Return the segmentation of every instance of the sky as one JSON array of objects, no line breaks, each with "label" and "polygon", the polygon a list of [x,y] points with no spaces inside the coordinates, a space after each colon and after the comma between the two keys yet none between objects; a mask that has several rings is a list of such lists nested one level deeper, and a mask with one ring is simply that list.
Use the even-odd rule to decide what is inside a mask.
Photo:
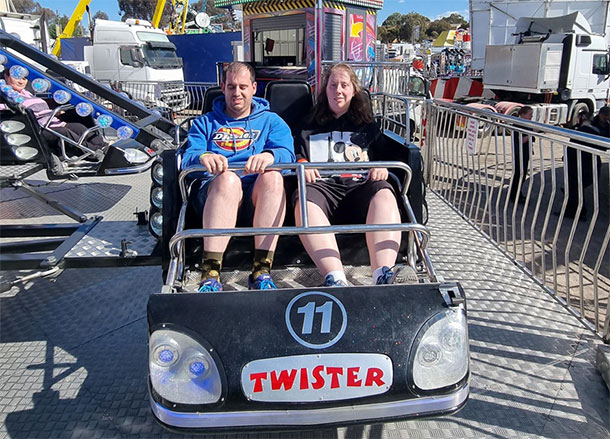
[{"label": "sky", "polygon": [[[411,12],[416,12],[428,17],[432,20],[438,19],[443,16],[447,16],[454,12],[460,13],[468,20],[468,0],[425,0],[421,1],[399,0],[385,0],[383,9],[378,12],[378,25],[381,25],[386,18],[392,13],[397,12],[404,14]],[[90,9],[93,16],[99,10],[105,11],[111,20],[120,20],[119,9],[117,0],[91,0]],[[70,17],[79,0],[37,0],[41,5]]]}]

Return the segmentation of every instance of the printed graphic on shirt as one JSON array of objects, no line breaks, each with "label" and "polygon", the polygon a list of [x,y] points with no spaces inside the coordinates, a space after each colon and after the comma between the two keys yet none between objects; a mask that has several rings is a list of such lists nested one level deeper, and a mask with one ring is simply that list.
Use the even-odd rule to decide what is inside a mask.
[{"label": "printed graphic on shirt", "polygon": [[247,130],[242,127],[221,127],[213,133],[212,140],[219,148],[228,151],[237,151],[247,149],[256,142],[260,135],[260,130]]},{"label": "printed graphic on shirt", "polygon": [[310,135],[309,150],[310,162],[368,162],[369,158],[366,148],[366,139],[364,134],[360,133],[332,131],[334,132]]}]

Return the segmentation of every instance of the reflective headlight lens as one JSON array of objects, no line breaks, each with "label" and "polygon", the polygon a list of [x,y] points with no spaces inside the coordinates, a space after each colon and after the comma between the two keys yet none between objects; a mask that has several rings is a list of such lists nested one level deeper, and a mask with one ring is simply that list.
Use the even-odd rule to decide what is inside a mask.
[{"label": "reflective headlight lens", "polygon": [[162,208],[163,200],[163,188],[161,187],[153,187],[151,191],[151,203],[155,206],[160,209]]},{"label": "reflective headlight lens", "polygon": [[0,122],[0,130],[5,133],[13,133],[18,132],[24,129],[25,128],[25,124],[19,121],[7,120]]},{"label": "reflective headlight lens", "polygon": [[16,147],[12,147],[12,150],[15,156],[20,160],[28,160],[32,159],[38,155],[38,151],[36,148],[27,146],[18,146]]},{"label": "reflective headlight lens", "polygon": [[141,150],[133,148],[125,148],[123,152],[127,161],[134,164],[140,164],[144,163],[149,160],[149,156]]},{"label": "reflective headlight lens", "polygon": [[160,396],[174,403],[193,404],[208,404],[217,402],[221,397],[222,385],[218,368],[208,351],[191,337],[177,331],[162,329],[153,332],[149,341],[149,368],[152,386]]},{"label": "reflective headlight lens", "polygon": [[159,161],[153,165],[151,173],[153,181],[157,183],[158,184],[162,184],[163,182],[163,163]]},{"label": "reflective headlight lens", "polygon": [[416,386],[423,390],[439,389],[457,383],[465,377],[468,372],[469,358],[469,352],[466,317],[464,311],[460,308],[452,308],[445,311],[434,318],[423,327],[418,335],[413,360],[413,381]]},{"label": "reflective headlight lens", "polygon": [[6,140],[9,145],[14,146],[19,146],[29,142],[31,139],[31,137],[27,135],[23,134],[7,134],[9,135],[5,135]]},{"label": "reflective headlight lens", "polygon": [[157,238],[162,237],[163,225],[163,217],[161,211],[157,211],[150,214],[149,224],[149,228],[152,234]]}]

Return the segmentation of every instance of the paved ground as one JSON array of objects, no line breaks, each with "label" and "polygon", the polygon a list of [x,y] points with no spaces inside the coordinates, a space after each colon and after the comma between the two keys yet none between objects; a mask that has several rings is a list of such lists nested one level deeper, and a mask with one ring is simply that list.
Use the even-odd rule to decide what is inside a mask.
[{"label": "paved ground", "polygon": [[[489,242],[435,196],[430,194],[431,256],[438,271],[448,280],[460,280],[468,296],[472,383],[471,398],[463,410],[451,417],[299,432],[222,434],[229,437],[404,438],[506,437],[549,438],[609,438],[609,392],[594,366],[595,348],[599,341]],[[147,359],[145,306],[148,296],[160,290],[161,276],[159,267],[66,270],[57,280],[35,280],[0,296],[0,438],[181,437],[158,426],[150,412],[146,385]],[[106,185],[102,191],[71,184],[55,193],[88,214],[100,213],[117,225],[129,226],[134,208],[147,209],[149,176],[115,178],[111,184],[101,178],[93,183]],[[2,191],[0,218],[3,224],[17,221],[16,205],[33,207],[34,201],[18,198],[17,193]],[[20,218],[29,222],[50,222],[59,219],[44,206],[37,215]],[[117,205],[104,201],[108,198],[116,199]]]}]

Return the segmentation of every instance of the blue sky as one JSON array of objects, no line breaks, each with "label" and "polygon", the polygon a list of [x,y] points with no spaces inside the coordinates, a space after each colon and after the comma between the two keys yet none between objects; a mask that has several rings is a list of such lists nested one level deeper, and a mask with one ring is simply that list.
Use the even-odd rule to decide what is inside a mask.
[{"label": "blue sky", "polygon": [[[384,7],[378,14],[378,24],[382,24],[386,17],[395,12],[399,12],[405,14],[413,11],[426,16],[433,20],[448,15],[456,11],[468,19],[468,0],[425,0],[421,1],[399,0],[385,0]],[[92,0],[90,4],[90,9],[93,15],[98,9],[106,12],[111,20],[120,20],[118,2],[115,0]],[[38,0],[41,5],[70,17],[79,0]]]}]

